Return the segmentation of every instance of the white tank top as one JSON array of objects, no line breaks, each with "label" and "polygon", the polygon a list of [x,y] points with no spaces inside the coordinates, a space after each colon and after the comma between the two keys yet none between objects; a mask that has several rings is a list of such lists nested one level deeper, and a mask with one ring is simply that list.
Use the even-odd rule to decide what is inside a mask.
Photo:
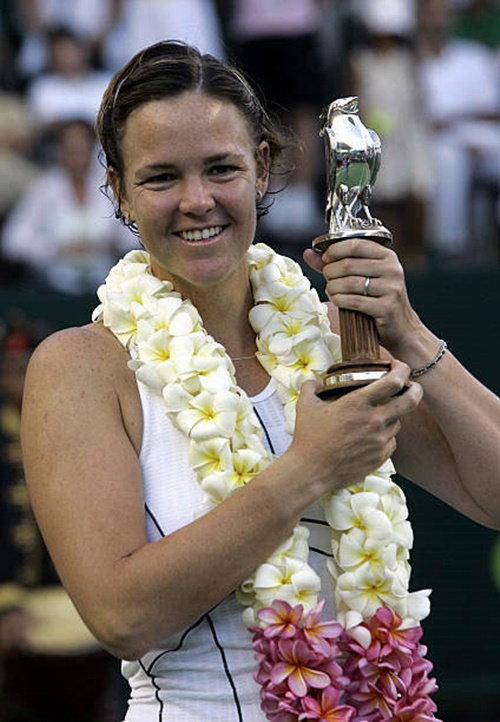
[{"label": "white tank top", "polygon": [[[256,667],[250,636],[241,619],[242,609],[232,593],[214,608],[180,632],[170,637],[138,661],[123,661],[121,670],[132,688],[125,722],[265,722],[265,714],[260,710],[259,687],[252,677]],[[166,415],[162,396],[139,382],[144,421],[144,428],[140,462],[143,475],[148,539],[155,541],[192,521],[201,504],[201,491],[195,475],[188,462],[188,443],[185,435],[176,429]],[[266,443],[276,455],[283,453],[291,442],[291,436],[285,431],[283,409],[272,380],[263,391],[250,399],[263,429]],[[328,528],[320,507],[317,503],[308,512],[304,521],[310,529],[311,562],[322,578],[323,589],[331,596],[325,562],[330,555]],[[328,610],[330,619],[333,612],[331,605]]]}]

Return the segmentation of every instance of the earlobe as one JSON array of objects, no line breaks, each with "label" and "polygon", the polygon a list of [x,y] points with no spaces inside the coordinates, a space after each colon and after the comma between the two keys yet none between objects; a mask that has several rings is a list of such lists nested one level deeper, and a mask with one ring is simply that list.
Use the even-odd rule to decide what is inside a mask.
[{"label": "earlobe", "polygon": [[114,168],[109,167],[107,171],[107,180],[108,186],[112,189],[118,208],[118,216],[126,219],[127,223],[132,224],[134,221],[132,217],[129,204],[126,198],[122,193],[121,181],[120,181],[119,177]]},{"label": "earlobe", "polygon": [[257,200],[260,201],[264,196],[268,188],[269,176],[270,154],[270,148],[267,141],[262,141],[258,146],[256,152],[257,174],[257,181],[256,185],[257,191]]}]

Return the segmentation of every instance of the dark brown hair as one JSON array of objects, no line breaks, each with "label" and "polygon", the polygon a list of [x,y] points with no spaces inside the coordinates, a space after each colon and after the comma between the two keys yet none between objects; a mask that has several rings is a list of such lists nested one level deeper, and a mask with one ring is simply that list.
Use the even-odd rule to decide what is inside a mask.
[{"label": "dark brown hair", "polygon": [[[120,70],[113,77],[104,95],[97,117],[97,132],[101,144],[106,166],[115,170],[119,183],[123,183],[123,169],[122,143],[126,122],[131,112],[145,103],[177,96],[187,91],[199,91],[231,103],[238,109],[247,122],[251,136],[256,146],[262,141],[267,141],[270,147],[271,166],[269,170],[274,170],[279,157],[284,149],[292,144],[291,136],[268,114],[248,80],[235,67],[208,54],[202,54],[195,48],[177,41],[162,41],[140,51]],[[260,217],[269,209],[258,203],[257,211]],[[117,216],[126,223],[117,207]]]}]

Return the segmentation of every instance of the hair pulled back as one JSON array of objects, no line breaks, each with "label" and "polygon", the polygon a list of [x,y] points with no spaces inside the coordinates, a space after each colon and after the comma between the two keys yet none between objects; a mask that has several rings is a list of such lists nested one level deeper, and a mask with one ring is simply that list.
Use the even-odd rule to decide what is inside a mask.
[{"label": "hair pulled back", "polygon": [[[241,72],[234,67],[209,54],[203,54],[193,47],[179,41],[162,41],[140,51],[121,69],[116,72],[104,94],[97,118],[97,132],[106,166],[113,169],[121,186],[124,179],[124,167],[122,149],[122,142],[128,117],[135,109],[151,101],[168,99],[189,91],[198,91],[232,103],[247,121],[250,134],[256,146],[262,141],[267,141],[270,148],[270,172],[282,151],[291,144],[291,139],[278,123],[271,119],[254,90]],[[268,210],[264,206],[258,207],[258,214],[263,215]],[[124,220],[117,208],[117,216]]]}]

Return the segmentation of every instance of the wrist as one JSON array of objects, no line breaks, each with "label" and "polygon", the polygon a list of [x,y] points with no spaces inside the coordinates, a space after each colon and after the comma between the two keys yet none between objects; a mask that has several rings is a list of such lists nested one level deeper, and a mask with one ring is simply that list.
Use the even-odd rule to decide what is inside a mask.
[{"label": "wrist", "polygon": [[447,349],[447,343],[441,338],[439,348],[435,356],[419,367],[412,368],[410,374],[410,379],[419,378],[424,375],[431,371],[441,360],[445,353]]},{"label": "wrist", "polygon": [[404,336],[400,336],[387,350],[397,359],[404,362],[413,370],[419,369],[424,367],[434,359],[440,350],[441,346],[441,340],[418,320]]}]

